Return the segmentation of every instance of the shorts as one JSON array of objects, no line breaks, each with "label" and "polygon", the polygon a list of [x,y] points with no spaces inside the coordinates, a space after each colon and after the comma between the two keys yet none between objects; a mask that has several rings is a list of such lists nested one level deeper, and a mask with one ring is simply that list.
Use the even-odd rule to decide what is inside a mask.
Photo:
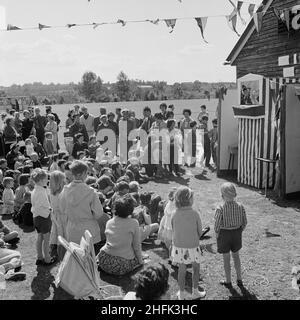
[{"label": "shorts", "polygon": [[201,253],[200,246],[195,248],[178,248],[174,246],[173,245],[171,254],[174,263],[184,264],[199,263],[200,263],[201,255]]},{"label": "shorts", "polygon": [[39,216],[33,218],[34,226],[37,232],[38,233],[47,234],[45,233],[50,233],[52,225],[52,223],[50,215],[46,218]]},{"label": "shorts", "polygon": [[242,228],[238,228],[240,229],[229,230],[221,229],[219,235],[217,239],[217,251],[222,254],[229,253],[230,251],[235,253],[235,252],[239,251],[242,247]]}]

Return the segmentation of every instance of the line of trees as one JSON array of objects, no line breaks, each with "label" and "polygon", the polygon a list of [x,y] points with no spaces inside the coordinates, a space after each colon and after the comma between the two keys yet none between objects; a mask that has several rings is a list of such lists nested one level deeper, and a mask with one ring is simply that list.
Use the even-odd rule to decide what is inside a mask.
[{"label": "line of trees", "polygon": [[122,71],[118,74],[116,83],[104,83],[100,76],[90,70],[83,74],[80,82],[76,84],[75,83],[63,84],[44,84],[40,82],[35,82],[31,84],[17,85],[13,85],[9,87],[0,87],[0,97],[11,96],[27,96],[32,104],[61,104],[65,103],[98,102],[137,101],[183,99],[215,98],[215,94],[218,88],[222,86],[229,88],[235,88],[237,84],[228,82],[212,83],[198,81],[181,83],[177,82],[172,85],[168,85],[166,81],[152,81],[132,80]]}]

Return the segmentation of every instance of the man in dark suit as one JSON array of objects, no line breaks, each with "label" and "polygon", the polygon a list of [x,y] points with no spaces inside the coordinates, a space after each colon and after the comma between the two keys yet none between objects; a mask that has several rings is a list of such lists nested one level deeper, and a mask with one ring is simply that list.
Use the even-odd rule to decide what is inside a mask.
[{"label": "man in dark suit", "polygon": [[45,116],[41,116],[40,113],[40,109],[41,108],[37,107],[35,109],[35,117],[33,117],[34,129],[35,127],[36,132],[36,136],[38,140],[38,142],[42,144],[43,145],[45,133],[45,131],[44,129],[47,123],[47,120]]},{"label": "man in dark suit", "polygon": [[100,120],[102,115],[106,115],[106,109],[101,107],[100,110],[100,115],[97,117],[95,117],[94,122],[94,130],[97,134],[97,131],[98,127],[101,122],[101,120]]},{"label": "man in dark suit", "polygon": [[152,125],[155,121],[155,119],[151,114],[151,109],[147,106],[143,109],[143,113],[144,117],[143,121],[141,125],[141,129],[142,129],[147,132],[148,135],[149,133]]}]

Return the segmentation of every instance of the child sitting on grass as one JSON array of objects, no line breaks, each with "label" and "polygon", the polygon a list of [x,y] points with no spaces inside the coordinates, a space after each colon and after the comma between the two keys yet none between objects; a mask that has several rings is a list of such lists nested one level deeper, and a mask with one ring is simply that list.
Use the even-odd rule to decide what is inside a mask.
[{"label": "child sitting on grass", "polygon": [[159,227],[158,223],[153,223],[151,222],[151,218],[149,214],[148,209],[146,206],[148,199],[144,194],[139,195],[138,193],[134,193],[133,195],[137,203],[137,205],[134,210],[133,213],[132,217],[136,219],[139,223],[140,234],[141,242],[142,242],[149,237],[149,236],[158,231]]},{"label": "child sitting on grass", "polygon": [[242,247],[242,234],[247,224],[247,219],[245,210],[243,206],[235,201],[236,195],[236,191],[235,186],[231,183],[224,183],[221,187],[221,192],[224,203],[216,209],[215,218],[215,224],[214,228],[216,233],[218,253],[223,254],[223,258],[226,280],[221,280],[221,284],[227,287],[232,287],[231,278],[230,253],[231,252],[237,276],[237,284],[242,287],[241,264],[239,255],[239,251]]},{"label": "child sitting on grass", "polygon": [[34,225],[33,222],[33,215],[31,211],[31,206],[32,208],[31,201],[31,193],[28,191],[26,191],[23,197],[23,200],[24,202],[19,212],[19,214],[20,220],[23,225],[27,227],[31,227]]},{"label": "child sitting on grass", "polygon": [[51,218],[51,214],[52,210],[49,201],[46,186],[47,188],[48,178],[46,171],[38,168],[32,172],[31,177],[35,184],[34,189],[31,194],[32,210],[35,229],[37,230],[38,236],[36,244],[37,256],[36,265],[44,265],[48,266],[54,263],[55,259],[51,258],[49,244],[51,227],[52,225]]},{"label": "child sitting on grass", "polygon": [[202,234],[202,225],[199,213],[195,210],[192,207],[194,200],[193,191],[187,187],[179,187],[175,194],[175,202],[176,210],[172,218],[173,243],[172,252],[173,263],[179,263],[178,280],[180,290],[177,294],[177,298],[180,300],[186,300],[187,296],[185,293],[185,285],[186,269],[188,264],[192,264],[193,273],[192,278],[192,299],[204,298],[207,292],[198,290],[198,285],[200,274],[200,265],[201,251],[199,241]]},{"label": "child sitting on grass", "polygon": [[15,198],[13,190],[14,183],[14,179],[11,177],[5,177],[3,180],[3,185],[4,189],[3,194],[3,206],[2,215],[8,215],[13,213],[14,211],[14,198]]},{"label": "child sitting on grass", "polygon": [[26,191],[26,187],[28,183],[30,175],[28,174],[21,174],[19,178],[19,186],[16,190],[15,193],[14,206],[14,210],[17,214],[18,213],[22,206],[24,202],[24,195]]}]

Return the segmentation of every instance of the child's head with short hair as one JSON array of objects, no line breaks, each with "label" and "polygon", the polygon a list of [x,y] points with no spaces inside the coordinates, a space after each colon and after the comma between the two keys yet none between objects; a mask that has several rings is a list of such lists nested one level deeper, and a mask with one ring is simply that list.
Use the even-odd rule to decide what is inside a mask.
[{"label": "child's head with short hair", "polygon": [[117,198],[115,202],[114,203],[114,215],[119,217],[122,218],[126,218],[131,215],[132,215],[134,208],[135,201],[133,197],[129,194],[128,194],[121,197]]},{"label": "child's head with short hair", "polygon": [[236,189],[233,183],[227,182],[223,184],[222,183],[221,190],[221,194],[224,201],[234,201],[237,195],[236,190]]},{"label": "child's head with short hair", "polygon": [[129,192],[132,193],[138,193],[139,191],[139,187],[140,189],[139,183],[136,181],[131,181],[129,184]]},{"label": "child's head with short hair", "polygon": [[88,168],[87,164],[83,161],[79,160],[76,160],[70,165],[70,169],[75,180],[78,180],[85,181],[87,174]]},{"label": "child's head with short hair", "polygon": [[61,193],[64,187],[66,178],[63,172],[57,170],[50,173],[50,191],[52,195],[57,195]]},{"label": "child's head with short hair", "polygon": [[31,160],[34,162],[38,161],[39,157],[38,159],[38,154],[35,152],[33,152],[30,156]]},{"label": "child's head with short hair", "polygon": [[27,191],[26,191],[23,196],[23,199],[25,203],[31,203],[31,192]]},{"label": "child's head with short hair", "polygon": [[193,205],[193,191],[189,188],[185,186],[182,186],[178,188],[175,194],[175,204],[177,208],[189,207]]},{"label": "child's head with short hair", "polygon": [[44,186],[42,187],[47,186],[48,180],[48,176],[45,170],[44,170],[40,168],[35,168],[31,174],[31,177],[35,185]]},{"label": "child's head with short hair", "polygon": [[201,105],[201,107],[200,107],[202,112],[205,112],[206,110],[206,105]]},{"label": "child's head with short hair", "polygon": [[19,185],[22,186],[23,186],[27,185],[30,177],[30,174],[21,174],[19,177]]},{"label": "child's head with short hair", "polygon": [[151,193],[147,192],[144,192],[140,194],[140,200],[141,204],[146,206],[150,204],[151,198]]},{"label": "child's head with short hair", "polygon": [[59,168],[63,173],[65,169],[65,166],[66,160],[61,159],[57,161],[59,162],[57,163]]},{"label": "child's head with short hair", "polygon": [[3,158],[1,159],[0,160],[0,168],[3,169],[7,168],[7,160]]},{"label": "child's head with short hair", "polygon": [[11,177],[5,177],[3,180],[3,184],[4,188],[12,188],[14,184],[14,179]]},{"label": "child's head with short hair", "polygon": [[124,195],[128,193],[129,193],[129,184],[127,182],[123,181],[122,181],[118,183],[117,186],[117,191],[120,193],[118,194]]},{"label": "child's head with short hair", "polygon": [[149,266],[143,270],[135,276],[135,287],[136,297],[142,300],[159,300],[167,291],[169,287],[169,271],[163,263],[158,263],[153,265]]}]

